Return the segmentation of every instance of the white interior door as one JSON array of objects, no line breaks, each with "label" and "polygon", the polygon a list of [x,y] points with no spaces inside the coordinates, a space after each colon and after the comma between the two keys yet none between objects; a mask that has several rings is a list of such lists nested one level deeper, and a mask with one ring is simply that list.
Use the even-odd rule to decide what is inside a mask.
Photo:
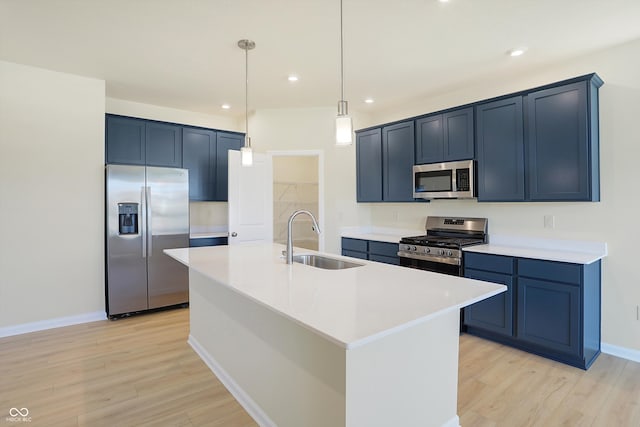
[{"label": "white interior door", "polygon": [[242,167],[240,151],[230,150],[228,161],[228,183],[229,187],[228,196],[229,245],[249,242],[262,241],[271,242],[273,238],[273,191],[271,155],[253,152],[253,165],[249,167]]}]

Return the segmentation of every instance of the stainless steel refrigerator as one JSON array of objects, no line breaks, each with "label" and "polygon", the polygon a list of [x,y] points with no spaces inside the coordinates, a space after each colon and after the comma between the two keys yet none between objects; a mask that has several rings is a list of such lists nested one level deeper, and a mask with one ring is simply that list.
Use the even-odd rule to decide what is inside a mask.
[{"label": "stainless steel refrigerator", "polygon": [[106,289],[107,315],[112,318],[131,313],[163,307],[188,303],[188,269],[175,261],[162,252],[166,248],[189,247],[189,214],[188,171],[184,169],[119,165],[106,165]]}]

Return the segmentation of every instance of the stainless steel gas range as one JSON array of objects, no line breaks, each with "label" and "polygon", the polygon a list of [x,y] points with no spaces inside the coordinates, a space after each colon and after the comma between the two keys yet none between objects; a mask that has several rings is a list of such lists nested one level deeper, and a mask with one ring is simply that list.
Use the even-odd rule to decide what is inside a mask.
[{"label": "stainless steel gas range", "polygon": [[402,266],[458,276],[463,276],[463,264],[462,247],[487,243],[487,218],[444,217],[428,216],[425,225],[426,235],[407,237],[400,239],[398,255]]}]

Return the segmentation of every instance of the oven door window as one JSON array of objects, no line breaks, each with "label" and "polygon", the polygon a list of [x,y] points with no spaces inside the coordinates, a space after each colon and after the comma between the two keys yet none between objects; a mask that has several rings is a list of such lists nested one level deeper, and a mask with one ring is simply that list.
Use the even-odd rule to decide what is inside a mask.
[{"label": "oven door window", "polygon": [[404,257],[400,257],[400,265],[406,267],[427,271],[456,276],[462,276],[462,269],[460,266],[456,265],[447,264],[424,260],[420,260]]},{"label": "oven door window", "polygon": [[415,172],[415,193],[426,192],[450,192],[453,190],[452,185],[452,170],[443,170],[423,172]]}]

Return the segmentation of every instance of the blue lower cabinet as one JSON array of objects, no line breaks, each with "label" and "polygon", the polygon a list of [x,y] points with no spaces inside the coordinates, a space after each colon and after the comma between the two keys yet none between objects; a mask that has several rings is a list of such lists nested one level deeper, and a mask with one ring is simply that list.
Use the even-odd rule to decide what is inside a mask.
[{"label": "blue lower cabinet", "polygon": [[480,336],[580,368],[587,369],[600,353],[601,294],[601,261],[585,265],[561,262],[473,253],[465,253],[465,277],[503,284],[508,287],[507,292],[465,308],[464,322],[468,333]]},{"label": "blue lower cabinet", "polygon": [[228,237],[213,237],[211,238],[197,238],[189,240],[189,246],[192,247],[217,246],[222,245],[228,245]]},{"label": "blue lower cabinet", "polygon": [[362,252],[354,251],[346,249],[342,249],[342,255],[345,256],[367,260],[368,256],[366,252]]},{"label": "blue lower cabinet", "polygon": [[342,248],[341,252],[343,256],[347,256],[362,259],[385,263],[395,265],[400,265],[400,259],[397,254],[399,247],[397,243],[382,242],[365,240],[361,239],[345,238],[341,238]]},{"label": "blue lower cabinet", "polygon": [[580,298],[580,290],[578,286],[546,281],[524,278],[518,278],[518,299],[517,303],[518,321],[517,335],[519,340],[543,347],[550,350],[580,356],[580,321],[581,317]]},{"label": "blue lower cabinet", "polygon": [[509,336],[513,336],[513,279],[511,275],[495,273],[470,269],[465,269],[465,277],[490,282],[502,284],[508,287],[507,291],[467,307],[464,310],[464,325],[481,328],[502,335]]}]

